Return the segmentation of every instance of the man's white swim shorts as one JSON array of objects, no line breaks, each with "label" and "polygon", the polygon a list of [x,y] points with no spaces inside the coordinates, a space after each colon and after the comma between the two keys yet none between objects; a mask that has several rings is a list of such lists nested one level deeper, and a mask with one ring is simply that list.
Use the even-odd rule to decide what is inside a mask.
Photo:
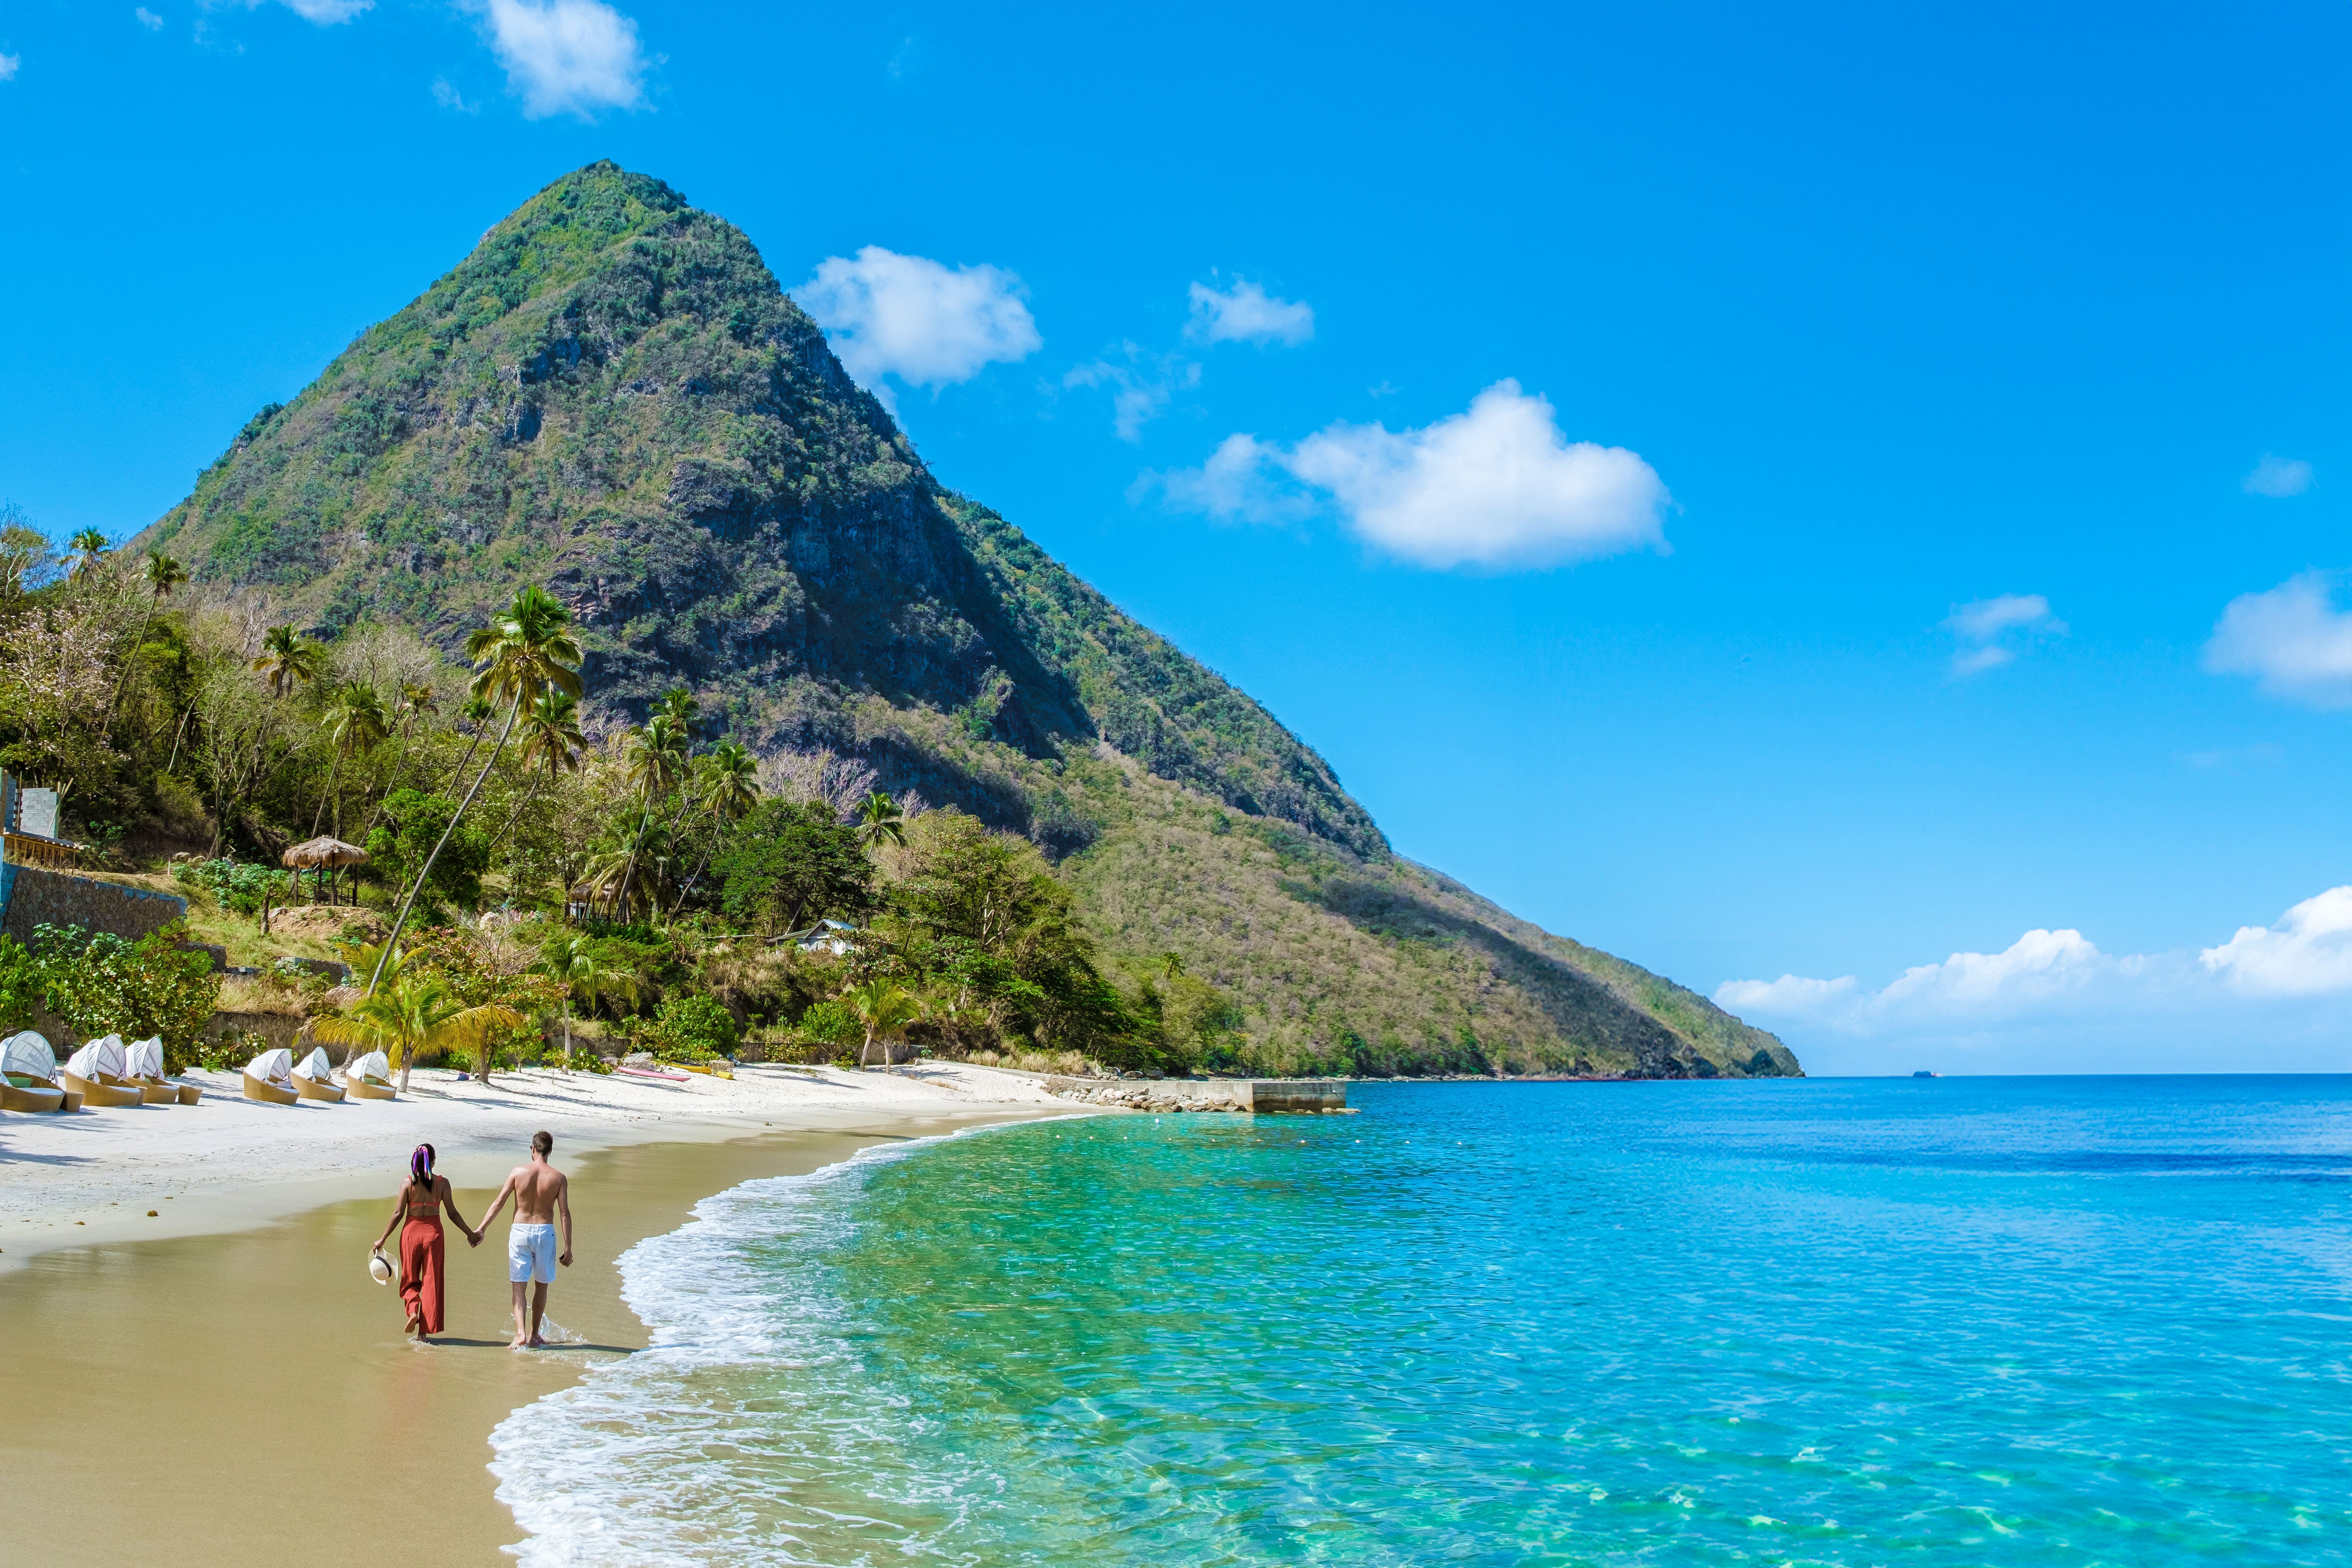
[{"label": "man's white swim shorts", "polygon": [[556,1228],[553,1224],[516,1224],[510,1228],[509,1250],[510,1282],[551,1283],[556,1273],[558,1252]]}]

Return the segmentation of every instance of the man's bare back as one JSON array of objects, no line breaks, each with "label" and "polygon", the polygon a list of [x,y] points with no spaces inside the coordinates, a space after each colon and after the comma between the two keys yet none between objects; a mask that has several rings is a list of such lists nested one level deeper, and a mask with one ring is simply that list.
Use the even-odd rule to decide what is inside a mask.
[{"label": "man's bare back", "polygon": [[567,1197],[568,1177],[546,1163],[534,1161],[513,1169],[506,1180],[505,1191],[512,1196],[516,1209],[513,1222],[524,1224],[554,1224],[557,1212]]}]

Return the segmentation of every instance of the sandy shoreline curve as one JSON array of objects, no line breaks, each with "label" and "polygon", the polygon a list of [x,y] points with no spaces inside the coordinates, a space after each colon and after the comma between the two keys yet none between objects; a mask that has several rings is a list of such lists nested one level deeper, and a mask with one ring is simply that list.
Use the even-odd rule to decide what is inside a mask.
[{"label": "sandy shoreline curve", "polygon": [[[87,1113],[28,1139],[29,1115],[0,1123],[0,1165],[12,1202],[0,1218],[12,1229],[0,1283],[0,1342],[10,1345],[9,1542],[45,1565],[155,1561],[207,1566],[358,1561],[421,1548],[436,1562],[499,1564],[523,1533],[496,1495],[488,1434],[506,1416],[646,1343],[646,1328],[621,1299],[620,1255],[640,1239],[677,1228],[701,1199],[750,1180],[815,1171],[873,1145],[1087,1111],[1051,1098],[1018,1074],[940,1067],[905,1079],[775,1068],[687,1087],[593,1079],[579,1092],[518,1072],[511,1088],[423,1082],[410,1103],[311,1109],[232,1105]],[[366,1246],[381,1228],[409,1148],[422,1137],[450,1152],[461,1210],[475,1220],[531,1130],[545,1125],[572,1178],[579,1245],[549,1304],[565,1343],[523,1355],[507,1350],[503,1223],[475,1250],[451,1233],[447,1333],[429,1348],[404,1342],[396,1297],[366,1276]],[[93,1125],[101,1116],[139,1119],[117,1129]],[[93,1508],[91,1474],[111,1477]]]},{"label": "sandy shoreline curve", "polygon": [[646,1143],[741,1138],[776,1128],[848,1125],[867,1118],[935,1115],[992,1108],[1034,1114],[1078,1113],[1084,1109],[1051,1096],[1034,1076],[960,1063],[923,1062],[890,1074],[802,1066],[745,1065],[731,1081],[690,1075],[686,1082],[540,1069],[498,1073],[487,1087],[438,1069],[417,1072],[401,1101],[266,1105],[244,1100],[235,1073],[194,1071],[184,1077],[206,1088],[200,1105],[122,1107],[66,1114],[0,1113],[0,1274],[56,1248],[234,1231],[336,1200],[378,1192],[418,1142],[433,1142],[454,1183],[495,1185],[533,1130],[545,1126],[571,1154]]}]

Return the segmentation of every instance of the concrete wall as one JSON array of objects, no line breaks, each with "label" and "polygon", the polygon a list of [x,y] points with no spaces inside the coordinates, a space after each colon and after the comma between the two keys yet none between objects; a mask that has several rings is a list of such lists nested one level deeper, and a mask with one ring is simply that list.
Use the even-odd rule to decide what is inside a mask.
[{"label": "concrete wall", "polygon": [[134,940],[186,916],[186,900],[171,894],[89,879],[33,866],[11,864],[0,869],[0,899],[5,899],[5,917],[0,927],[20,942],[29,944],[37,925],[79,925]]}]

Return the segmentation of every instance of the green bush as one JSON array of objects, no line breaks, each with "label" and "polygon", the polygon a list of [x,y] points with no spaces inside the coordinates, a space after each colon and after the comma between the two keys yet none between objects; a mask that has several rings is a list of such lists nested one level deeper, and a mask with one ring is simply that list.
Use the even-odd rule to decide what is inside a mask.
[{"label": "green bush", "polygon": [[223,907],[238,914],[254,915],[259,913],[265,894],[280,903],[287,902],[288,873],[269,867],[225,857],[207,861],[177,862],[173,869],[173,879],[184,885],[202,890]]},{"label": "green bush", "polygon": [[673,1061],[701,1061],[733,1054],[740,1034],[731,1014],[707,992],[675,996],[664,1001],[653,1019],[633,1019],[627,1031],[632,1048],[649,1051],[659,1060]]},{"label": "green bush", "polygon": [[218,1000],[220,982],[206,954],[179,949],[184,928],[176,923],[133,942],[79,926],[39,925],[35,930],[33,950],[48,1007],[68,1028],[86,1037],[117,1033],[127,1040],[161,1036],[168,1071],[177,1072],[199,1061]]},{"label": "green bush", "polygon": [[0,934],[0,1033],[12,1034],[32,1026],[37,1009],[43,1001],[45,989],[40,967],[33,954],[11,937]]},{"label": "green bush", "polygon": [[864,1029],[853,1012],[838,1000],[826,1000],[813,1004],[803,1015],[793,1031],[801,1040],[813,1044],[839,1047],[863,1044]]},{"label": "green bush", "polygon": [[[404,888],[457,815],[458,804],[438,794],[400,789],[386,798],[382,810],[384,823],[369,833],[367,873],[395,890]],[[470,816],[453,832],[436,860],[423,895],[428,902],[444,900],[466,911],[478,907],[481,898],[480,878],[493,858],[488,832]]]}]

